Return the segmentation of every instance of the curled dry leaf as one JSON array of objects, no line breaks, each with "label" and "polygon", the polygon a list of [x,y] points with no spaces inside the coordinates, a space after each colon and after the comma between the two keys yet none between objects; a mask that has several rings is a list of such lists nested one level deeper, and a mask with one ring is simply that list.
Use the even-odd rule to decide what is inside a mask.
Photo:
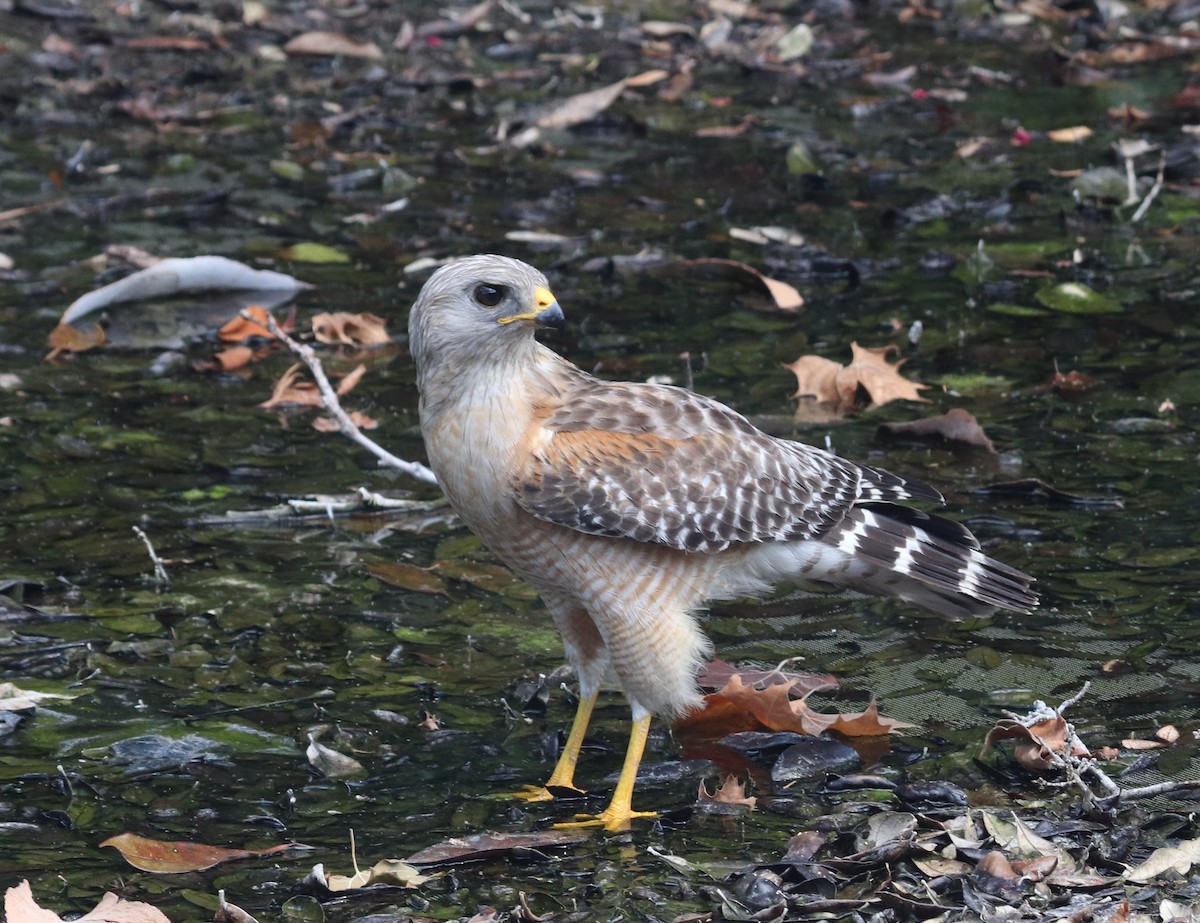
[{"label": "curled dry leaf", "polygon": [[[268,327],[268,312],[262,305],[250,305],[219,329],[218,336],[223,342],[237,342],[254,337],[275,339]],[[286,330],[290,329],[290,322],[279,326]]]},{"label": "curled dry leaf", "polygon": [[238,345],[215,353],[211,361],[197,364],[198,370],[203,371],[226,372],[234,371],[247,365],[252,361],[256,352],[249,346]]},{"label": "curled dry leaf", "polygon": [[852,362],[844,366],[823,357],[812,355],[804,356],[785,366],[797,376],[798,388],[792,397],[800,401],[796,413],[796,420],[815,422],[834,420],[858,408],[858,391],[861,386],[871,400],[868,410],[898,399],[927,402],[918,392],[927,386],[904,379],[897,371],[907,360],[889,363],[885,357],[897,347],[891,346],[876,348],[862,347],[854,341],[851,345]]},{"label": "curled dry leaf", "polygon": [[[353,424],[360,430],[372,430],[378,428],[380,422],[360,411],[350,411],[348,416]],[[333,433],[340,431],[341,425],[336,419],[329,417],[319,417],[313,420],[312,425],[318,432]]]},{"label": "curled dry leaf", "polygon": [[383,58],[383,52],[374,42],[364,42],[358,41],[342,33],[325,31],[309,31],[294,37],[284,45],[284,51],[291,55],[343,56],[364,58],[377,60]]},{"label": "curled dry leaf", "polygon": [[353,314],[347,312],[319,313],[312,320],[312,329],[317,340],[322,343],[352,346],[376,346],[389,343],[391,339],[386,329],[386,320],[368,312]]},{"label": "curled dry leaf", "polygon": [[1055,716],[1030,726],[1008,719],[999,722],[986,734],[982,750],[985,751],[1001,740],[1015,740],[1014,757],[1021,766],[1032,771],[1043,771],[1059,764],[1058,754],[1068,753],[1073,756],[1090,756],[1089,752],[1073,736],[1065,719],[1057,713]]},{"label": "curled dry leaf", "polygon": [[127,832],[102,841],[99,846],[116,848],[129,864],[143,871],[159,874],[179,873],[203,870],[230,860],[276,855],[294,850],[309,848],[298,844],[283,844],[259,850],[231,849],[184,841],[158,841]]},{"label": "curled dry leaf", "polygon": [[1180,739],[1180,731],[1173,725],[1166,725],[1155,731],[1155,737],[1168,744],[1174,744]]},{"label": "curled dry leaf", "polygon": [[[296,363],[287,370],[276,383],[271,397],[257,406],[266,409],[272,409],[282,406],[306,406],[319,407],[324,405],[319,389],[314,383],[300,378],[301,363]],[[359,365],[339,381],[336,391],[338,396],[343,396],[355,387],[366,372],[366,365]]]},{"label": "curled dry leaf", "polygon": [[784,282],[767,277],[746,263],[729,259],[713,258],[704,258],[693,260],[681,261],[678,265],[685,268],[695,268],[704,271],[714,271],[725,276],[754,283],[768,294],[775,308],[786,313],[796,313],[805,303],[803,296],[792,286]]},{"label": "curled dry leaf", "polygon": [[369,869],[356,871],[353,876],[329,874],[325,876],[325,885],[332,892],[345,892],[373,886],[386,886],[414,888],[429,880],[429,876],[423,875],[413,866],[399,859],[383,859]]},{"label": "curled dry leaf", "polygon": [[[169,918],[154,906],[143,902],[128,901],[108,891],[93,910],[82,916],[71,918],[77,923],[170,923]],[[57,914],[42,908],[36,903],[27,880],[22,880],[18,885],[6,890],[4,904],[4,914],[8,923],[62,923],[62,918]]]}]

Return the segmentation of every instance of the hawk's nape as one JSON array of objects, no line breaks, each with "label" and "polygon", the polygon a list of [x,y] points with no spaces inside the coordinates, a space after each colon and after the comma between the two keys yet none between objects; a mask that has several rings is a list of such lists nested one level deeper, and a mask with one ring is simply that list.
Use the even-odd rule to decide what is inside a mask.
[{"label": "hawk's nape", "polygon": [[550,798],[548,788],[572,787],[586,727],[605,673],[613,671],[630,702],[635,726],[612,803],[591,822],[622,830],[633,816],[632,789],[652,715],[684,713],[700,701],[694,677],[710,647],[693,614],[708,600],[764,593],[781,580],[820,579],[867,592],[897,597],[949,617],[985,614],[1000,608],[1029,612],[1037,603],[1029,576],[986,555],[967,528],[909,505],[915,501],[941,502],[940,493],[925,484],[845,460],[812,446],[769,436],[717,401],[671,386],[601,381],[574,366],[535,340],[535,327],[561,324],[562,312],[544,276],[528,264],[502,256],[478,255],[447,263],[429,278],[409,315],[410,345],[417,369],[421,425],[431,466],[456,512],[492,551],[538,590],[563,637],[566,654],[579,675],[581,702],[565,748],[547,786],[530,797]]}]

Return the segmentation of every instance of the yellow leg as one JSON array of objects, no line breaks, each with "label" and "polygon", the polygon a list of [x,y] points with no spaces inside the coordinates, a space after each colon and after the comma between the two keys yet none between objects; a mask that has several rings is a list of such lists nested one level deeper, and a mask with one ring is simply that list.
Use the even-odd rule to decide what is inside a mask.
[{"label": "yellow leg", "polygon": [[560,827],[601,826],[607,831],[614,832],[628,829],[633,818],[658,816],[653,812],[637,812],[632,810],[632,797],[639,766],[643,756],[652,717],[648,714],[633,722],[629,743],[622,770],[609,806],[597,816],[578,815],[575,822],[554,825]]},{"label": "yellow leg", "polygon": [[517,797],[532,802],[553,800],[554,796],[550,789],[555,788],[567,788],[583,794],[574,784],[574,777],[589,721],[599,694],[594,693],[580,700],[565,746],[550,777],[544,786],[528,786],[524,792],[516,793]]}]

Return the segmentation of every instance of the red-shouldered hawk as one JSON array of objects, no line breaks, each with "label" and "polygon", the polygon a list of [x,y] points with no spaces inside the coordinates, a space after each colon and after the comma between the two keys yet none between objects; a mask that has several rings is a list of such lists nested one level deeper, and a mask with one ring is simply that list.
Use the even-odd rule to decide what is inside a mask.
[{"label": "red-shouldered hawk", "polygon": [[1037,605],[1028,575],[986,556],[966,527],[901,504],[911,501],[944,502],[937,491],[921,483],[854,463],[817,448],[763,434],[732,409],[677,386],[600,381],[536,341],[535,327],[562,325],[564,316],[543,275],[523,261],[483,254],[443,265],[426,282],[409,316],[410,347],[417,367],[421,424],[430,463],[454,509],[492,551],[538,590],[563,637],[567,657],[578,672],[581,700],[566,746],[546,786],[571,787],[585,730],[604,674],[614,672],[632,707],[633,729],[623,769],[609,807],[591,821],[613,831],[629,826],[633,787],[652,715],[679,715],[700,703],[694,676],[711,647],[693,615],[706,601],[762,594],[780,580],[813,578],[902,599],[949,617],[989,613],[998,607],[1027,612]]}]

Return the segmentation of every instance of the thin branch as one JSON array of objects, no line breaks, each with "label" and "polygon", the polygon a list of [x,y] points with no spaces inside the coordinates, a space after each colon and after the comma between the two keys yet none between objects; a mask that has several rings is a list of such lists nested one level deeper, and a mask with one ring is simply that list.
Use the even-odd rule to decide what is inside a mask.
[{"label": "thin branch", "polygon": [[[342,408],[336,392],[324,372],[321,362],[312,348],[294,339],[279,327],[272,316],[267,313],[267,325],[270,332],[300,358],[309,369],[318,388],[324,407],[338,423],[341,432],[377,457],[383,465],[395,468],[417,480],[436,485],[437,479],[433,471],[421,463],[404,460],[392,454],[365,435]],[[255,321],[244,310],[241,315],[248,320]]]},{"label": "thin branch", "polygon": [[1163,186],[1164,181],[1165,161],[1165,154],[1160,157],[1160,161],[1156,179],[1154,184],[1131,218],[1131,223],[1137,223],[1144,216],[1153,200],[1157,197]]},{"label": "thin branch", "polygon": [[169,583],[169,578],[161,559],[157,554],[147,534],[139,526],[133,526],[133,530],[138,537],[142,540],[145,545],[154,568],[154,578],[156,583],[160,585],[165,585]]}]

